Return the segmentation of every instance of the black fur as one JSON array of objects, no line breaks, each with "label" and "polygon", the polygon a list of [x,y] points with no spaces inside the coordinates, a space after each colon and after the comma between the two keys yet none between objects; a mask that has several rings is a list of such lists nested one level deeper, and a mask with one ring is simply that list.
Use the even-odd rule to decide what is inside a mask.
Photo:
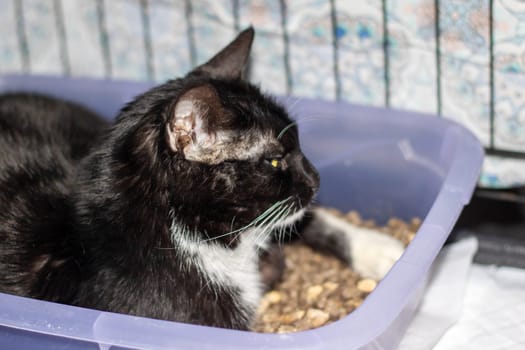
[{"label": "black fur", "polygon": [[77,288],[77,263],[74,258],[78,254],[73,245],[73,205],[70,197],[73,179],[79,159],[85,156],[106,129],[106,123],[82,107],[38,95],[11,94],[0,96],[0,289],[4,292],[60,301],[74,296]]},{"label": "black fur", "polygon": [[[209,132],[228,130],[240,135],[278,134],[291,122],[284,109],[253,86],[242,80],[242,67],[221,64],[234,56],[237,62],[243,62],[251,44],[251,37],[245,33],[205,65],[199,67],[184,78],[170,81],[147,92],[123,108],[114,125],[108,128],[100,119],[79,106],[41,96],[17,95],[5,96],[0,99],[0,247],[0,291],[8,293],[99,309],[170,320],[240,329],[248,329],[253,310],[239,302],[239,289],[227,285],[208,288],[208,278],[194,266],[185,263],[186,255],[173,244],[170,230],[173,220],[186,226],[195,239],[216,239],[212,242],[234,250],[239,236],[222,236],[230,231],[242,228],[277,201],[292,197],[295,211],[307,206],[320,183],[316,171],[300,152],[296,127],[291,127],[279,140],[279,146],[256,159],[228,159],[215,164],[187,160],[181,152],[173,152],[167,141],[167,126],[172,121],[174,109],[180,97],[195,87],[205,86],[215,92],[213,108],[206,116],[206,127]],[[274,157],[281,154],[287,168],[274,169],[266,159]]]}]

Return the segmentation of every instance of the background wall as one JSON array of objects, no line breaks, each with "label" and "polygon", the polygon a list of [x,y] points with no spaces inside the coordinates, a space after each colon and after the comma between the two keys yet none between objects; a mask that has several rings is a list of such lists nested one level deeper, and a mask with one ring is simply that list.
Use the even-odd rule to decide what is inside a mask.
[{"label": "background wall", "polygon": [[340,99],[358,103],[424,111],[456,120],[471,129],[483,143],[491,156],[487,158],[480,184],[491,187],[505,187],[525,184],[525,1],[521,0],[277,0],[40,0],[0,0],[0,73],[25,73],[161,81],[184,74],[193,66],[204,61],[231,39],[238,30],[250,24],[255,26],[257,33],[254,49],[251,80],[273,93]]}]

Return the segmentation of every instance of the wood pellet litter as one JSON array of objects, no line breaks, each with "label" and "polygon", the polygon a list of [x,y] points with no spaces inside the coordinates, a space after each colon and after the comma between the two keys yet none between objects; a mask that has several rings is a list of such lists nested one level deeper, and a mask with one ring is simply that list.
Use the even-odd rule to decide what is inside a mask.
[{"label": "wood pellet litter", "polygon": [[[335,257],[318,252],[301,243],[283,245],[285,265],[282,281],[277,284],[274,289],[265,294],[258,308],[258,316],[251,329],[257,332],[274,333],[286,333],[316,328],[341,319],[361,305],[364,299],[374,290],[378,281],[370,279],[363,279],[346,264]],[[329,209],[335,214],[356,225],[377,229],[400,240],[406,245],[411,241],[421,224],[421,220],[415,218],[408,223],[396,218],[391,218],[385,226],[379,228],[372,220],[362,220],[359,214],[354,211],[344,214],[335,209]]]}]

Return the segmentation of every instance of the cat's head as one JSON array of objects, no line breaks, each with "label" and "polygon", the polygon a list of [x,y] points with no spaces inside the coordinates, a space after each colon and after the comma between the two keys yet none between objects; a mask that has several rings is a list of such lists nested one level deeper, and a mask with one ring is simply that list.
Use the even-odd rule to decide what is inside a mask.
[{"label": "cat's head", "polygon": [[167,189],[173,218],[192,232],[199,232],[207,237],[230,243],[236,235],[227,233],[247,227],[283,226],[291,223],[301,216],[317,191],[319,184],[318,173],[300,150],[297,128],[284,109],[270,97],[262,94],[258,88],[243,79],[243,73],[247,64],[254,33],[251,28],[241,33],[237,38],[209,61],[190,72],[186,77],[168,82],[146,93],[124,109],[117,124],[130,125],[127,132],[122,134],[124,158],[134,157],[139,172],[153,172],[150,181]]}]

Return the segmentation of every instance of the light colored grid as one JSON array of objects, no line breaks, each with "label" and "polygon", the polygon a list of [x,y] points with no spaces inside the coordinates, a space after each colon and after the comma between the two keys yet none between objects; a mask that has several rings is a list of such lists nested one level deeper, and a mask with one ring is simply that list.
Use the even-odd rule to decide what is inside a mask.
[{"label": "light colored grid", "polygon": [[289,34],[290,60],[292,79],[292,94],[300,96],[321,97],[329,99],[335,99],[335,83],[333,65],[333,59],[331,9],[328,1],[318,0],[296,0],[286,2],[287,8],[287,30]]},{"label": "light colored grid", "polygon": [[490,58],[489,49],[490,43],[489,34],[489,0],[447,0],[439,3],[440,18],[441,73],[442,110],[443,115],[461,123],[469,128],[480,140],[486,146],[490,144],[490,73],[489,66]]},{"label": "light colored grid", "polygon": [[22,71],[22,60],[20,56],[20,51],[16,29],[16,20],[14,4],[14,0],[0,0],[0,8],[2,9],[0,12],[0,34],[2,39],[0,41],[0,73],[14,72],[18,72]]},{"label": "light colored grid", "polygon": [[183,1],[172,1],[168,2],[150,1],[149,6],[149,12],[151,36],[152,40],[153,62],[155,76],[155,80],[160,81],[171,79],[185,75],[191,69],[190,47],[187,32],[187,22],[185,16],[185,9]]},{"label": "light colored grid", "polygon": [[279,1],[271,0],[240,0],[239,5],[240,30],[242,30],[250,25],[254,26],[256,33],[256,37],[253,45],[251,58],[250,77],[252,82],[260,85],[262,89],[276,93],[282,94],[286,93],[286,74],[285,69],[283,33],[281,23],[282,19],[280,5]]},{"label": "light colored grid", "polygon": [[512,1],[494,0],[494,63],[495,125],[494,146],[499,149],[519,151],[525,152],[525,3],[518,1]]},{"label": "light colored grid", "polygon": [[[100,43],[100,35],[97,20],[96,4],[94,1],[76,0],[61,1],[64,15],[64,23],[67,34],[67,38],[68,56],[71,67],[71,74],[75,76],[104,77],[104,65],[103,52]],[[56,64],[60,64],[57,60]]]},{"label": "light colored grid", "polygon": [[390,67],[389,76],[391,103],[391,107],[434,113],[438,112],[436,50],[435,17],[434,0],[411,0],[405,1],[387,0],[387,8],[388,50]]},{"label": "light colored grid", "polygon": [[144,80],[147,78],[146,58],[143,36],[144,35],[139,4],[138,0],[107,0],[103,2],[106,15],[106,25],[110,50],[109,49],[112,71],[112,78],[121,79]]},{"label": "light colored grid", "polygon": [[385,104],[385,75],[383,41],[383,19],[382,2],[378,0],[369,0],[347,1],[340,0],[335,1],[336,19],[335,35],[338,41],[338,66],[341,89],[341,99],[357,103],[381,106]]},{"label": "light colored grid", "polygon": [[58,35],[52,1],[26,0],[22,1],[25,19],[25,30],[27,34],[28,46],[31,59],[31,65],[30,69],[31,73],[50,74],[63,74],[63,68],[60,64],[60,51]]},{"label": "light colored grid", "polygon": [[194,29],[194,42],[196,50],[196,64],[199,65],[206,62],[228,43],[234,38],[235,32],[234,28],[233,7],[232,0],[219,0],[215,1],[209,0],[191,1],[192,11],[191,21]]}]

